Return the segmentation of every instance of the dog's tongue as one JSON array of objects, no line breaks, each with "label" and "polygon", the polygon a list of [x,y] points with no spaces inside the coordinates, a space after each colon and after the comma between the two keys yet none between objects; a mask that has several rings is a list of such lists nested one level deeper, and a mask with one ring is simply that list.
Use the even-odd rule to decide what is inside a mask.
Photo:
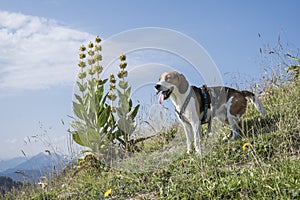
[{"label": "dog's tongue", "polygon": [[164,94],[160,94],[158,101],[159,104],[162,104],[164,100]]}]

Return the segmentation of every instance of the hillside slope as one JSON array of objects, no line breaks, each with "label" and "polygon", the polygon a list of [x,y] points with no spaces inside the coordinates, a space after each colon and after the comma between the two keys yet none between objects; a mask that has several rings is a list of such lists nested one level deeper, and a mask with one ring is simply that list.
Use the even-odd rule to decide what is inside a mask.
[{"label": "hillside slope", "polygon": [[[101,164],[91,157],[87,158],[83,164],[73,166],[62,175],[48,182],[46,187],[29,186],[20,191],[14,191],[6,196],[7,199],[23,199],[24,195],[29,199],[103,199],[107,197],[111,199],[240,199],[244,198],[257,199],[300,199],[300,194],[300,107],[299,80],[267,89],[261,98],[268,114],[264,118],[260,118],[258,113],[251,106],[241,122],[242,129],[240,138],[232,142],[224,143],[221,138],[216,138],[210,146],[209,150],[201,157],[192,154],[187,156],[182,150],[170,151],[174,156],[167,165],[162,165],[152,169],[136,171],[132,168],[128,170],[112,169]],[[161,150],[161,146],[154,147],[161,139],[161,135],[146,142],[143,147],[144,151],[159,152],[155,155],[162,154],[164,149],[171,149],[176,139],[184,133],[181,128],[177,128],[175,138],[168,140]],[[129,159],[124,161],[141,167],[141,163]],[[228,127],[217,131],[228,134]],[[145,155],[139,160],[148,160]]]}]

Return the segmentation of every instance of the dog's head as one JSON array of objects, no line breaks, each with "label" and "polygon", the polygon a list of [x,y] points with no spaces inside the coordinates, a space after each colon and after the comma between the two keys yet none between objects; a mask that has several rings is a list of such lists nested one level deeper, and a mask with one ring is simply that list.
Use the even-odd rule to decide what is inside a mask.
[{"label": "dog's head", "polygon": [[159,103],[162,104],[164,100],[168,99],[172,94],[176,96],[176,94],[183,94],[187,91],[188,87],[188,83],[185,77],[181,74],[175,71],[170,71],[172,72],[167,72],[162,74],[159,79],[159,81],[155,86],[155,87],[157,91],[156,93],[158,94],[161,92],[162,92],[159,98]]}]

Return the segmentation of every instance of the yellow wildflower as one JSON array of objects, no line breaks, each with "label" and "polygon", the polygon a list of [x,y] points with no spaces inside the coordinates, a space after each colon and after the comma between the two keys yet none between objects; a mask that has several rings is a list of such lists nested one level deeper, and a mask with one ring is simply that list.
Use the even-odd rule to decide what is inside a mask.
[{"label": "yellow wildflower", "polygon": [[119,65],[121,69],[125,69],[127,67],[127,63],[125,62],[121,62],[123,63],[119,63],[121,64]]},{"label": "yellow wildflower", "polygon": [[109,79],[110,83],[116,83],[115,76],[114,78],[114,74],[110,74],[110,78]]},{"label": "yellow wildflower", "polygon": [[82,54],[79,54],[79,58],[82,59],[86,58],[86,55],[84,53],[80,53]]},{"label": "yellow wildflower", "polygon": [[100,45],[95,45],[94,50],[95,51],[101,51],[102,50],[102,46]]},{"label": "yellow wildflower", "polygon": [[124,55],[122,55],[119,57],[120,61],[125,61],[126,59],[126,55],[122,54]]},{"label": "yellow wildflower", "polygon": [[88,74],[93,75],[95,74],[95,71],[94,70],[90,68],[89,70],[88,68]]},{"label": "yellow wildflower", "polygon": [[104,194],[104,197],[109,197],[112,193],[112,189],[107,190]]},{"label": "yellow wildflower", "polygon": [[102,60],[102,56],[100,54],[96,53],[94,57],[95,60],[100,61]]},{"label": "yellow wildflower", "polygon": [[95,78],[93,79],[96,84],[100,84],[101,80],[100,78]]},{"label": "yellow wildflower", "polygon": [[95,64],[95,60],[91,58],[89,59],[88,60],[88,64],[91,65]]},{"label": "yellow wildflower", "polygon": [[90,50],[89,49],[88,53],[91,57],[92,56],[94,55],[94,51]]},{"label": "yellow wildflower", "polygon": [[89,48],[93,48],[94,46],[92,42],[91,41],[88,45]]},{"label": "yellow wildflower", "polygon": [[123,71],[118,72],[118,74],[117,74],[119,78],[122,78],[127,77],[128,73],[129,72],[125,71],[121,70]]},{"label": "yellow wildflower", "polygon": [[99,65],[95,65],[93,70],[99,74],[102,72],[103,68],[103,67]]},{"label": "yellow wildflower", "polygon": [[110,90],[114,90],[115,88],[115,84],[110,84],[109,89]]},{"label": "yellow wildflower", "polygon": [[86,76],[86,72],[79,72],[78,75],[79,80],[80,79],[84,79]]},{"label": "yellow wildflower", "polygon": [[101,39],[98,35],[95,39],[96,44],[97,43],[100,43],[101,41]]},{"label": "yellow wildflower", "polygon": [[242,146],[242,150],[246,150],[250,145],[250,144],[251,143],[247,142]]},{"label": "yellow wildflower", "polygon": [[78,49],[81,51],[85,51],[86,49],[87,48],[83,45]]},{"label": "yellow wildflower", "polygon": [[109,92],[108,97],[111,101],[113,101],[117,98],[115,94],[111,93],[110,94]]},{"label": "yellow wildflower", "polygon": [[180,160],[179,163],[181,166],[185,166],[184,165],[185,160]]},{"label": "yellow wildflower", "polygon": [[79,67],[84,68],[86,65],[86,63],[82,61],[81,60],[78,64]]}]

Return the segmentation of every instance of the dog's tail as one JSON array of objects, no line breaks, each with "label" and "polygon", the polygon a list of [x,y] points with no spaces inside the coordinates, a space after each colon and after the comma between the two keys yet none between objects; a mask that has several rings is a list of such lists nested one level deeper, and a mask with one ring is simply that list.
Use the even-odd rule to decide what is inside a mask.
[{"label": "dog's tail", "polygon": [[262,103],[256,94],[253,93],[249,91],[243,90],[245,91],[241,91],[244,97],[249,101],[254,104],[254,105],[258,112],[259,111],[263,117],[264,115],[265,117],[265,109]]}]

